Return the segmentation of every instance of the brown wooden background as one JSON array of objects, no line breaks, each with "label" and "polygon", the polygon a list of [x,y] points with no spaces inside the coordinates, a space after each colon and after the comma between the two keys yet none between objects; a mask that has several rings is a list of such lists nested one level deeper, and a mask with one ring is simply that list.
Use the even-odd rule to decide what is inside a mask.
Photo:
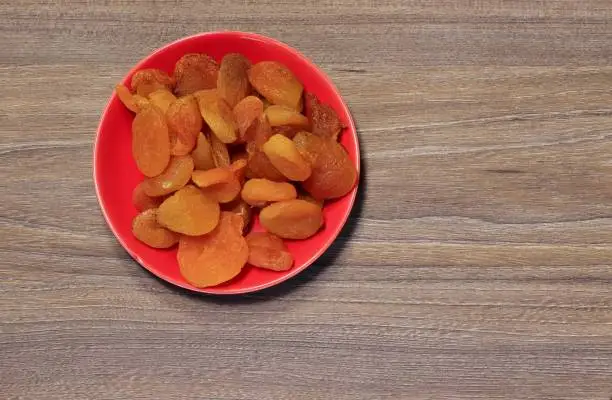
[{"label": "brown wooden background", "polygon": [[[425,1],[140,1],[0,1],[0,399],[277,399],[609,399],[612,394],[612,6],[609,0]],[[91,180],[92,144],[99,117],[113,87],[135,62],[165,43],[196,32],[231,29],[258,32],[283,40],[309,56],[331,76],[350,106],[358,126],[365,160],[361,197],[348,228],[319,263],[293,281],[254,296],[232,299],[206,298],[179,291],[155,279],[128,257],[109,232],[99,211]]]}]

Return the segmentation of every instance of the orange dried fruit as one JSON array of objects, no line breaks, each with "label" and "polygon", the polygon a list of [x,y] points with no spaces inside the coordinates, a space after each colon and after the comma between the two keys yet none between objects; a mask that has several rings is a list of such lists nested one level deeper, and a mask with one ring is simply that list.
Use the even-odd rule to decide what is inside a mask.
[{"label": "orange dried fruit", "polygon": [[236,174],[231,167],[222,167],[204,171],[195,171],[192,175],[192,179],[196,185],[200,187],[203,193],[221,203],[227,203],[233,201],[238,195],[241,189],[241,185]]},{"label": "orange dried fruit", "polygon": [[150,103],[154,105],[159,108],[162,112],[166,113],[171,104],[177,100],[177,99],[172,92],[165,88],[163,89],[159,89],[152,92],[148,96]]},{"label": "orange dried fruit", "polygon": [[298,130],[309,130],[309,122],[308,118],[292,108],[280,105],[272,105],[265,109],[265,114],[267,117],[269,122],[272,127],[284,126],[288,126]]},{"label": "orange dried fruit", "polygon": [[272,104],[283,105],[301,112],[303,86],[291,71],[284,65],[275,61],[262,61],[252,66],[248,73],[249,80],[252,86]]},{"label": "orange dried fruit", "polygon": [[222,211],[217,228],[205,235],[194,237],[183,236],[180,240],[177,256],[180,272],[187,282],[197,287],[207,287],[214,286],[230,280],[238,275],[248,260],[249,252],[247,244],[239,228],[242,223],[241,217],[234,213]]},{"label": "orange dried fruit", "polygon": [[232,171],[228,168],[214,168],[207,170],[197,170],[192,172],[191,178],[196,185],[201,188],[206,188],[215,185],[223,183],[228,183],[232,178]]},{"label": "orange dried fruit", "polygon": [[306,107],[306,115],[310,121],[312,133],[323,138],[337,140],[339,134],[344,127],[337,114],[329,105],[320,103],[320,102],[317,96],[311,93],[305,93]]},{"label": "orange dried fruit", "polygon": [[201,115],[215,136],[224,143],[234,143],[237,139],[237,127],[231,107],[219,96],[216,89],[198,91],[195,95],[198,102]]},{"label": "orange dried fruit", "polygon": [[122,84],[118,84],[115,88],[116,94],[120,101],[124,104],[126,108],[135,113],[139,112],[140,108],[134,99],[134,96],[126,86]]},{"label": "orange dried fruit", "polygon": [[207,137],[201,131],[198,136],[195,149],[192,151],[191,155],[194,161],[195,169],[200,170],[207,170],[215,167],[215,163],[213,158],[211,145]]},{"label": "orange dried fruit", "polygon": [[242,186],[243,182],[244,184],[245,179],[247,164],[247,160],[244,158],[235,158],[237,159],[233,160],[229,168],[234,174]]},{"label": "orange dried fruit", "polygon": [[216,167],[227,167],[231,164],[229,152],[227,148],[226,144],[221,141],[214,135],[210,135],[211,152],[214,163]]},{"label": "orange dried fruit", "polygon": [[189,95],[180,98],[171,104],[166,113],[167,124],[171,134],[172,144],[171,152],[175,155],[185,155],[192,151],[196,145],[197,139],[202,127],[203,123],[198,104],[194,96]]},{"label": "orange dried fruit", "polygon": [[201,90],[212,89],[216,87],[219,68],[218,64],[208,55],[201,53],[190,53],[185,55],[175,64],[174,77],[176,81],[175,93],[180,96],[191,94]]},{"label": "orange dried fruit", "polygon": [[151,102],[145,97],[136,94],[133,95],[133,100],[137,107],[138,107],[139,111],[142,110],[147,107],[151,106]]},{"label": "orange dried fruit", "polygon": [[292,140],[282,135],[278,134],[271,137],[263,146],[263,151],[275,168],[290,180],[299,181],[305,181],[311,174],[311,167],[309,163],[300,153]]},{"label": "orange dried fruit", "polygon": [[356,183],[358,177],[355,166],[343,146],[334,140],[328,139],[323,139],[313,134],[305,132],[300,132],[295,136],[293,140],[298,150],[304,157],[310,161],[312,168],[312,172],[310,177],[302,183],[303,188],[315,198],[320,200],[336,198],[343,196],[352,190]]},{"label": "orange dried fruit", "polygon": [[224,99],[230,107],[234,107],[251,92],[251,86],[249,82],[247,73],[251,65],[250,61],[240,53],[228,53],[223,58],[219,70],[217,82],[217,87],[220,97]]},{"label": "orange dried fruit", "polygon": [[174,246],[179,240],[179,235],[176,233],[169,230],[158,224],[157,219],[157,209],[152,208],[144,211],[137,215],[132,222],[132,231],[135,237],[142,242],[154,248],[168,248]]},{"label": "orange dried fruit", "polygon": [[238,198],[233,201],[222,205],[222,211],[229,211],[238,214],[243,220],[243,226],[242,233],[246,232],[249,228],[251,224],[252,216],[252,210],[250,206],[246,202],[240,198]]},{"label": "orange dried fruit", "polygon": [[175,83],[174,79],[165,72],[158,69],[148,68],[150,69],[142,69],[134,73],[131,79],[131,87],[139,96],[148,97],[153,92],[160,89],[164,89],[172,91]]},{"label": "orange dried fruit", "polygon": [[170,142],[167,124],[163,113],[156,107],[148,107],[137,113],[132,123],[132,153],[138,168],[145,176],[152,177],[158,175],[164,171],[168,164],[170,159]]},{"label": "orange dried fruit", "polygon": [[273,203],[262,209],[259,216],[261,225],[269,232],[286,239],[305,239],[315,234],[321,227],[323,223],[322,209],[314,204],[303,200],[295,199]]},{"label": "orange dried fruit", "polygon": [[207,233],[214,229],[217,225],[219,220],[220,210],[219,204],[213,199],[194,186],[188,185],[179,190],[169,197],[159,206],[157,216],[157,221],[163,226],[175,232],[193,236],[202,235]]},{"label": "orange dried fruit", "polygon": [[293,264],[293,257],[287,248],[282,239],[274,235],[267,232],[251,232],[245,237],[249,250],[248,264],[258,267],[278,271],[284,271],[290,269]]},{"label": "orange dried fruit", "polygon": [[264,207],[267,203],[294,199],[298,196],[295,188],[292,184],[285,182],[277,182],[265,179],[249,179],[244,185],[241,192],[241,196],[244,201],[250,205],[258,207]]},{"label": "orange dried fruit", "polygon": [[191,178],[194,167],[193,159],[188,155],[184,156],[180,156],[172,157],[168,166],[161,174],[151,178],[147,178],[143,181],[142,185],[146,194],[153,197],[166,195],[176,191],[185,186]]},{"label": "orange dried fruit", "polygon": [[238,130],[240,140],[245,142],[247,131],[262,114],[264,110],[262,101],[258,98],[254,96],[248,96],[243,99],[234,107],[233,112]]},{"label": "orange dried fruit", "polygon": [[157,208],[163,202],[164,198],[162,197],[152,197],[146,194],[144,186],[144,180],[135,187],[132,193],[132,202],[135,208],[140,212],[150,209]]}]

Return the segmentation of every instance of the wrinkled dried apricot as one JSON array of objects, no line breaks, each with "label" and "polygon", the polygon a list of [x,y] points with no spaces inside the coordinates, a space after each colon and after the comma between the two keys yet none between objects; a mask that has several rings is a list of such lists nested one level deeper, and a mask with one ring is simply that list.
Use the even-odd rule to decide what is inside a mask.
[{"label": "wrinkled dried apricot", "polygon": [[163,196],[178,190],[187,184],[191,178],[194,167],[193,159],[188,155],[185,156],[180,156],[172,157],[168,166],[161,174],[150,178],[146,178],[143,182],[144,191],[149,196],[155,197],[158,196]]},{"label": "wrinkled dried apricot", "polygon": [[230,280],[239,274],[247,261],[249,253],[247,243],[238,227],[242,224],[241,217],[234,213],[228,212],[222,212],[217,227],[208,234],[195,237],[181,236],[177,257],[181,274],[187,282],[197,287],[205,287],[214,286]]},{"label": "wrinkled dried apricot", "polygon": [[249,250],[248,264],[258,267],[278,271],[284,271],[290,269],[293,264],[293,257],[287,248],[282,239],[274,235],[267,232],[251,232],[245,237]]},{"label": "wrinkled dried apricot", "polygon": [[247,141],[246,134],[248,129],[259,117],[264,111],[262,102],[258,97],[252,96],[248,96],[243,99],[234,107],[233,112],[238,130],[240,141]]},{"label": "wrinkled dried apricot", "polygon": [[175,93],[180,96],[191,94],[201,90],[212,89],[216,87],[218,76],[219,66],[212,58],[205,54],[201,53],[191,53],[185,55],[175,64],[174,77],[176,81]]},{"label": "wrinkled dried apricot", "polygon": [[297,199],[284,201],[274,203],[262,209],[259,216],[261,225],[269,232],[286,239],[305,239],[313,235],[319,230],[323,223],[322,211],[320,207],[307,201]]},{"label": "wrinkled dried apricot", "polygon": [[202,128],[203,123],[198,104],[194,96],[189,95],[180,98],[171,104],[166,113],[167,124],[170,132],[172,145],[171,152],[175,155],[183,155],[187,154],[193,150],[196,144],[198,135]]},{"label": "wrinkled dried apricot", "polygon": [[267,117],[269,122],[272,127],[284,126],[288,126],[298,130],[308,130],[310,125],[308,118],[295,110],[286,106],[278,105],[272,105],[265,109],[265,114]]},{"label": "wrinkled dried apricot", "polygon": [[305,93],[306,107],[306,115],[310,121],[312,133],[323,138],[337,140],[339,134],[344,127],[337,114],[329,105],[320,103],[320,102],[316,95],[309,93]]},{"label": "wrinkled dried apricot", "polygon": [[146,194],[144,186],[144,180],[135,187],[132,193],[132,202],[135,208],[140,212],[150,209],[157,208],[163,202],[164,198],[162,197],[153,197]]},{"label": "wrinkled dried apricot", "polygon": [[148,107],[137,113],[132,123],[132,153],[138,168],[145,176],[152,177],[158,175],[164,171],[168,164],[170,159],[170,143],[168,129],[164,115],[157,107]]},{"label": "wrinkled dried apricot", "polygon": [[240,53],[229,53],[224,56],[221,62],[217,82],[217,87],[220,97],[224,99],[230,107],[234,107],[251,92],[251,86],[249,82],[247,73],[251,65],[250,61]]},{"label": "wrinkled dried apricot", "polygon": [[157,219],[157,209],[154,208],[143,211],[134,218],[132,225],[132,231],[135,237],[142,242],[154,248],[168,248],[174,246],[179,240],[179,235],[176,233],[169,230],[158,224]]},{"label": "wrinkled dried apricot", "polygon": [[263,146],[263,151],[274,166],[279,171],[290,180],[299,181],[305,181],[311,174],[311,167],[309,163],[299,152],[292,140],[282,135],[277,134],[271,137]]},{"label": "wrinkled dried apricot", "polygon": [[191,155],[194,161],[194,165],[195,169],[200,170],[205,170],[210,169],[215,167],[215,163],[213,158],[211,145],[207,137],[201,132],[198,135],[195,149],[192,151]]},{"label": "wrinkled dried apricot", "polygon": [[214,161],[215,167],[228,167],[231,163],[229,152],[227,146],[214,135],[210,135],[210,140],[212,157]]},{"label": "wrinkled dried apricot", "polygon": [[160,109],[164,113],[166,113],[171,104],[178,99],[167,89],[159,89],[150,93],[148,97],[151,103]]},{"label": "wrinkled dried apricot", "polygon": [[163,226],[175,232],[193,236],[202,235],[207,233],[214,229],[217,225],[219,220],[220,208],[218,203],[213,199],[194,186],[188,185],[179,190],[169,197],[159,206],[157,216],[157,221]]},{"label": "wrinkled dried apricot", "polygon": [[323,139],[313,134],[305,132],[300,132],[295,136],[293,140],[298,150],[304,157],[310,161],[312,168],[312,172],[310,177],[302,183],[303,188],[316,199],[330,199],[343,196],[349,192],[354,187],[357,180],[357,172],[354,164],[348,155],[344,147],[334,140],[328,139]]},{"label": "wrinkled dried apricot", "polygon": [[265,179],[249,179],[244,185],[241,192],[241,196],[244,201],[250,205],[258,207],[262,207],[271,202],[295,199],[298,196],[295,188],[292,184],[285,182],[277,182]]},{"label": "wrinkled dried apricot", "polygon": [[139,96],[148,97],[153,92],[160,89],[166,89],[172,91],[175,83],[174,79],[165,72],[158,69],[149,68],[151,69],[143,69],[134,73],[131,79],[131,87]]},{"label": "wrinkled dried apricot", "polygon": [[243,220],[243,233],[247,231],[251,225],[252,215],[252,210],[250,206],[246,202],[240,198],[238,198],[233,201],[229,203],[226,203],[221,206],[223,211],[229,211],[238,214]]},{"label": "wrinkled dried apricot", "polygon": [[248,73],[249,80],[252,86],[262,95],[273,104],[283,105],[294,109],[300,112],[302,107],[302,98],[303,86],[290,70],[282,64],[275,61],[262,61],[252,66]]},{"label": "wrinkled dried apricot", "polygon": [[132,94],[128,88],[122,84],[118,84],[115,88],[116,94],[120,101],[124,104],[126,108],[135,113],[139,112],[140,108],[134,99]]},{"label": "wrinkled dried apricot", "polygon": [[234,143],[237,139],[237,127],[231,107],[222,99],[218,95],[217,89],[208,90],[198,91],[195,95],[198,101],[201,115],[215,136],[224,143]]}]

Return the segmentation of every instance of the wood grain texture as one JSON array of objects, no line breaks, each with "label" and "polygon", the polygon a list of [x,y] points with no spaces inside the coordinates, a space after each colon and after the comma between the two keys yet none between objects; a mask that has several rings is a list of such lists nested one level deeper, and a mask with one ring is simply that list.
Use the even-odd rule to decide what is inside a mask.
[{"label": "wood grain texture", "polygon": [[[0,399],[216,399],[220,400],[383,399],[610,399],[612,391],[612,8],[607,0],[298,1],[25,1],[0,0],[0,371]],[[132,261],[113,238],[99,211],[91,178],[92,144],[99,117],[113,86],[131,66],[155,48],[188,34],[219,29],[254,31],[281,39],[308,55],[330,75],[348,102],[358,125],[363,154],[364,178],[358,204],[350,223],[329,252],[318,263],[297,278],[274,289],[243,298],[220,299],[191,295],[158,281]]]}]

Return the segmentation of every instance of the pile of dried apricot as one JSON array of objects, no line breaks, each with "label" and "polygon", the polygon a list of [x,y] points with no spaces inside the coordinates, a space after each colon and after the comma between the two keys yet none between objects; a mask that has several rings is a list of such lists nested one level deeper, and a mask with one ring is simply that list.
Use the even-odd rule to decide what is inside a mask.
[{"label": "pile of dried apricot", "polygon": [[[357,172],[345,149],[337,141],[343,126],[335,111],[311,93],[304,93],[303,85],[287,67],[275,61],[264,61],[254,64],[241,54],[226,54],[219,64],[207,54],[185,54],[176,64],[172,75],[157,69],[141,69],[132,76],[130,89],[123,85],[116,86],[116,94],[125,106],[136,114],[132,124],[132,153],[137,166],[145,178],[133,191],[133,204],[140,213],[133,220],[132,230],[137,239],[154,248],[169,248],[178,244],[177,257],[180,271],[186,281],[197,287],[209,287],[231,280],[247,265],[278,271],[290,269],[294,261],[283,240],[306,239],[315,234],[324,224],[322,209],[325,200],[341,197],[351,191],[357,181]],[[257,211],[265,232],[247,232]]]}]

